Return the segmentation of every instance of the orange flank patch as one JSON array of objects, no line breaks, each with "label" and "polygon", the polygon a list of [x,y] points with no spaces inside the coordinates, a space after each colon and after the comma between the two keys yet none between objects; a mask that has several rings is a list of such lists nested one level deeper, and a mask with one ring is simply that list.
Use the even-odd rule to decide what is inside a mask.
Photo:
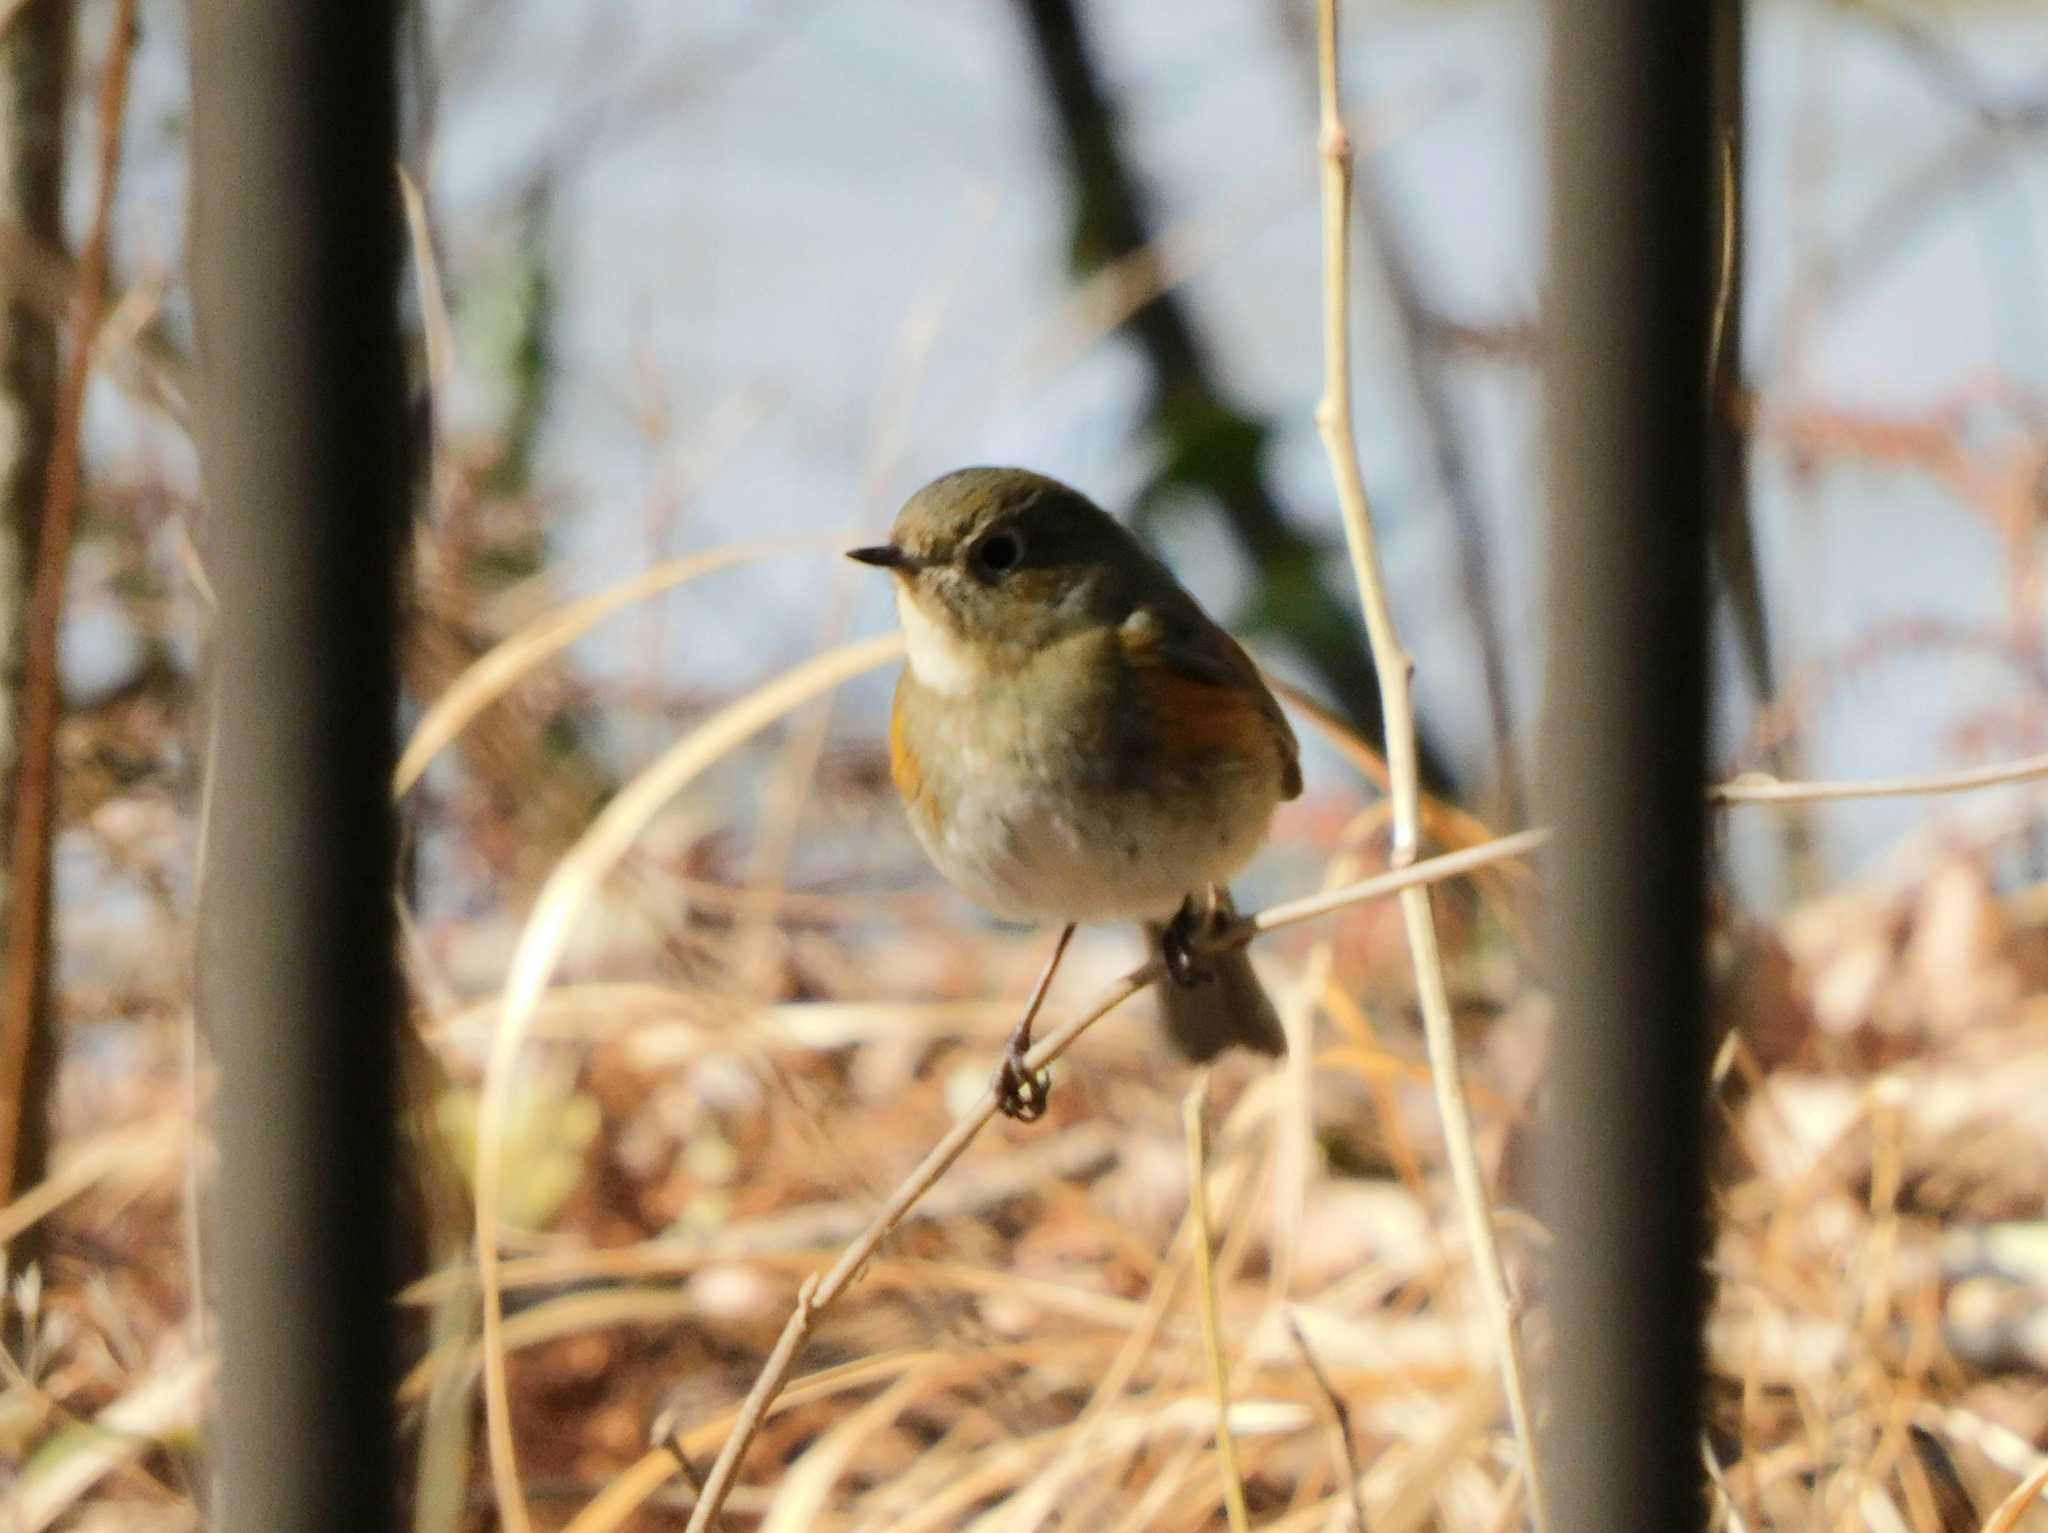
[{"label": "orange flank patch", "polygon": [[1223,755],[1256,759],[1282,752],[1273,723],[1257,697],[1244,688],[1221,685],[1189,674],[1139,649],[1131,657],[1138,662],[1135,671],[1157,725],[1158,747],[1171,756],[1189,757]]},{"label": "orange flank patch", "polygon": [[892,711],[889,745],[890,762],[892,778],[902,799],[908,804],[917,797],[922,787],[922,773],[917,760],[908,743],[904,711],[899,703]]},{"label": "orange flank patch", "polygon": [[925,793],[924,775],[917,757],[910,744],[906,727],[906,710],[902,707],[900,693],[892,710],[889,738],[889,758],[892,778],[907,811],[929,819],[934,816],[935,806]]}]

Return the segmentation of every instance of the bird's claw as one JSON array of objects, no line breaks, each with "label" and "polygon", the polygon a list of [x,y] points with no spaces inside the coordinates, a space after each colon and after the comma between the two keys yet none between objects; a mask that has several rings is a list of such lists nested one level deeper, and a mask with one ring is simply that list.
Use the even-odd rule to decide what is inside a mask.
[{"label": "bird's claw", "polygon": [[1209,924],[1192,901],[1185,903],[1165,930],[1163,945],[1164,960],[1169,977],[1177,984],[1190,987],[1213,982],[1217,976],[1197,948],[1197,938],[1204,935]]},{"label": "bird's claw", "polygon": [[1030,1071],[1023,1048],[1012,1040],[994,1074],[992,1085],[998,1108],[1005,1116],[1022,1123],[1035,1122],[1044,1115],[1049,1098],[1051,1082],[1048,1070]]}]

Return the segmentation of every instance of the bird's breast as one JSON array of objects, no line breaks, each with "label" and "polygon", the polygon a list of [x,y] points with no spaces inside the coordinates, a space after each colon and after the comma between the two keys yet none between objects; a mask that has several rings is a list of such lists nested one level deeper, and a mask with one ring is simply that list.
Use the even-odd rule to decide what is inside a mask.
[{"label": "bird's breast", "polygon": [[899,686],[891,737],[893,771],[914,831],[938,870],[970,899],[1009,919],[1070,921],[1171,915],[1187,893],[1231,876],[1261,845],[1278,792],[1270,771],[1251,771],[1243,760],[1219,752],[1205,762],[1161,754],[1114,674],[1092,674],[1084,658],[1076,657],[1057,677],[993,676],[965,695],[940,692],[909,666]]}]

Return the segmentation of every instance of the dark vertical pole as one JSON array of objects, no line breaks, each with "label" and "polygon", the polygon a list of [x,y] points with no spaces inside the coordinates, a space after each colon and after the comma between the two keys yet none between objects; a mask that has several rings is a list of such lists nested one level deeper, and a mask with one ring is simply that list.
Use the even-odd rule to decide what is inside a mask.
[{"label": "dark vertical pole", "polygon": [[217,1298],[223,1365],[218,1424],[219,1526],[233,1533],[359,1532],[391,1526],[396,1505],[392,1334],[393,1035],[399,1000],[393,929],[394,836],[388,794],[395,730],[396,565],[409,494],[397,312],[401,244],[396,182],[395,12],[390,0],[201,0],[193,6],[193,283],[204,378],[201,440],[214,585],[219,595],[212,673],[217,739],[200,958],[200,999],[218,1062]]},{"label": "dark vertical pole", "polygon": [[1713,5],[1649,0],[1556,0],[1551,9],[1551,283],[1547,391],[1552,576],[1544,790],[1558,833],[1548,911],[1556,988],[1555,1111],[1546,1169],[1547,1211],[1555,1227],[1556,1359],[1547,1411],[1554,1528],[1571,1533],[1659,1533],[1703,1525],[1699,1446],[1703,1293],[1702,1061],[1708,489],[1708,336],[1713,286],[1717,152],[1712,135]]}]

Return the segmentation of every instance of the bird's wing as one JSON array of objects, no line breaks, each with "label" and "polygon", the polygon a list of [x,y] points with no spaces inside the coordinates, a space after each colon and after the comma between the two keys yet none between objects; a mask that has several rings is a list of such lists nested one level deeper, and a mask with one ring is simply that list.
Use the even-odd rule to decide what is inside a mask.
[{"label": "bird's wing", "polygon": [[1250,752],[1269,740],[1280,755],[1284,798],[1295,798],[1301,790],[1298,745],[1290,726],[1251,658],[1231,636],[1188,601],[1188,610],[1150,605],[1138,608],[1118,629],[1126,656],[1146,675],[1149,693],[1175,721],[1173,744],[1187,750]]}]

